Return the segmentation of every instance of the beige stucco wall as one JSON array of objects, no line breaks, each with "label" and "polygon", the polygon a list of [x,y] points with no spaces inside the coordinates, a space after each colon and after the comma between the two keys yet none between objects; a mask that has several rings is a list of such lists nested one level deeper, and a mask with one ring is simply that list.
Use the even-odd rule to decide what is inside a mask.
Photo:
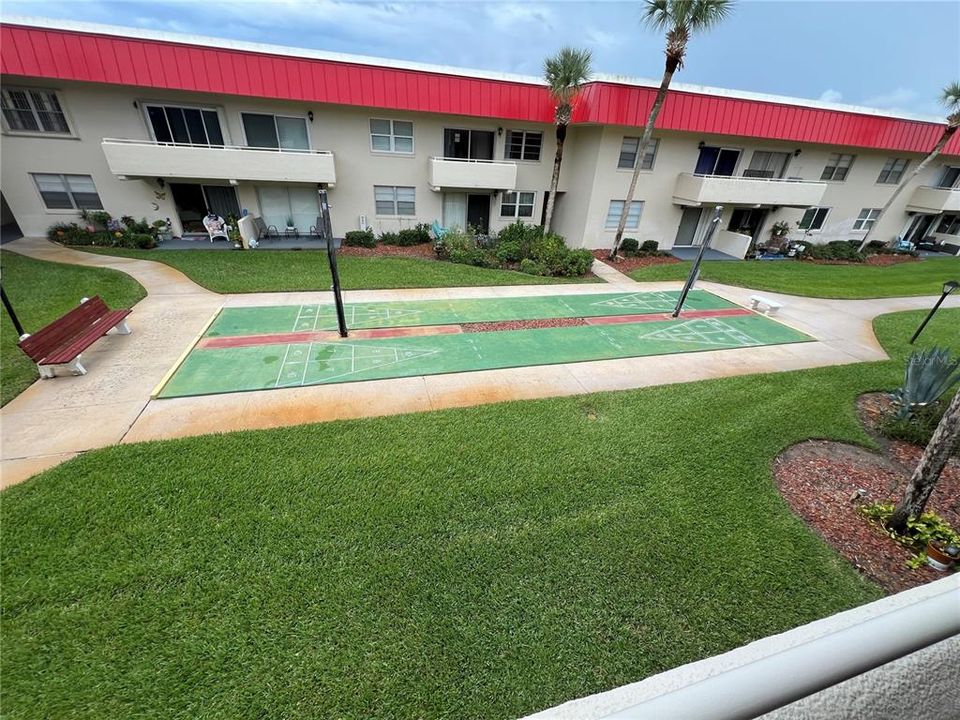
[{"label": "beige stucco wall", "polygon": [[[503,160],[507,131],[527,129],[544,132],[540,162],[517,161],[516,190],[536,193],[534,212],[528,222],[539,223],[556,144],[552,126],[465,117],[396,112],[308,103],[83,84],[36,81],[19,85],[57,87],[77,137],[24,136],[5,133],[2,138],[2,190],[24,233],[40,235],[54,222],[76,219],[76,212],[46,210],[28,173],[35,172],[91,174],[107,211],[117,216],[129,214],[151,220],[170,217],[179,233],[176,210],[168,187],[162,189],[154,178],[119,180],[109,171],[100,142],[104,137],[149,140],[150,135],[143,111],[143,102],[158,101],[216,107],[227,144],[246,145],[240,114],[245,111],[305,117],[312,110],[315,119],[308,124],[312,149],[334,152],[337,182],[329,193],[334,231],[338,236],[359,226],[361,215],[377,233],[443,218],[443,194],[428,186],[428,158],[443,155],[443,129],[449,127],[495,131],[495,160]],[[877,175],[890,153],[686,133],[656,132],[660,144],[653,170],[642,172],[635,197],[645,203],[639,228],[626,234],[639,240],[656,240],[662,248],[672,248],[683,209],[672,200],[678,176],[695,170],[699,142],[742,150],[736,174],[741,175],[755,150],[802,151],[790,160],[786,175],[818,182],[830,152],[851,152],[857,156],[846,182],[829,182],[821,205],[832,208],[823,229],[807,237],[815,242],[862,237],[851,228],[862,207],[881,207],[895,186],[876,184]],[[575,247],[609,247],[616,231],[603,227],[610,201],[625,198],[632,171],[616,168],[623,136],[638,136],[640,128],[580,125],[569,130],[553,227]],[[374,152],[370,148],[369,120],[373,118],[408,120],[414,122],[414,152],[408,155]],[[915,186],[935,183],[944,165],[956,158],[935,162],[902,193],[875,233],[876,239],[888,240],[903,230],[909,219],[904,209]],[[399,185],[416,187],[416,214],[410,217],[376,216],[373,185]],[[236,185],[240,207],[260,215],[257,187],[270,183],[241,181]],[[490,195],[490,230],[494,233],[512,220],[500,217],[501,196],[492,189],[473,193]],[[760,234],[765,236],[775,221],[797,222],[803,214],[802,209],[781,208],[769,213]],[[725,230],[734,207],[726,206],[720,228]],[[225,185],[228,178],[212,176],[206,183]],[[920,155],[909,155],[912,164],[920,161]]]}]

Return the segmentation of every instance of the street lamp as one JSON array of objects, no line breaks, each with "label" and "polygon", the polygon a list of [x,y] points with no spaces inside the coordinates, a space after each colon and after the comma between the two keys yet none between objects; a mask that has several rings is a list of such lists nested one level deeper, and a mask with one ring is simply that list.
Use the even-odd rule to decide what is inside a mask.
[{"label": "street lamp", "polygon": [[960,286],[960,282],[952,280],[944,283],[942,287],[942,294],[914,334],[908,343],[913,344],[945,299],[949,295]]}]

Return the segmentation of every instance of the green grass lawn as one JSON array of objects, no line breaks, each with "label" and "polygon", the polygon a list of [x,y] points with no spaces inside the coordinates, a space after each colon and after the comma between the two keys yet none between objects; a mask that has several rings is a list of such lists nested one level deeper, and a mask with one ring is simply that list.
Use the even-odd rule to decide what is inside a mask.
[{"label": "green grass lawn", "polygon": [[[446,411],[123,446],[89,453],[2,493],[2,701],[5,717],[280,718],[510,718],[640,678],[877,598],[880,594],[789,511],[772,484],[770,462],[781,448],[812,435],[870,444],[855,416],[854,399],[862,391],[895,387],[901,378],[908,338],[923,312],[880,317],[875,327],[894,361]],[[957,344],[960,310],[948,310],[931,321],[920,344]]]},{"label": "green grass lawn", "polygon": [[[943,282],[950,279],[960,279],[960,258],[942,257],[884,267],[863,265],[822,265],[804,262],[782,261],[752,261],[746,262],[704,261],[700,277],[706,280],[761,290],[814,297],[833,298],[870,298],[927,295],[939,295]],[[629,276],[639,281],[684,280],[689,272],[690,262],[652,266],[631,272]]]},{"label": "green grass lawn", "polygon": [[[130,306],[146,296],[144,289],[129,276],[114,270],[90,268],[40,261],[3,250],[0,255],[4,288],[25,330],[32,333],[77,306],[81,297],[99,295],[113,308]],[[0,405],[7,403],[26,388],[38,377],[35,365],[17,346],[18,337],[11,320],[4,309],[0,323]]]},{"label": "green grass lawn", "polygon": [[[235,252],[212,250],[154,250],[94,249],[83,247],[87,251],[163,262],[179,270],[203,287],[221,293],[328,290],[332,284],[326,251],[257,250],[250,252]],[[545,284],[579,282],[600,282],[596,277],[576,278],[555,278],[534,276],[518,272],[483,268],[419,258],[385,257],[344,257],[338,257],[338,268],[343,289],[381,289]]]}]

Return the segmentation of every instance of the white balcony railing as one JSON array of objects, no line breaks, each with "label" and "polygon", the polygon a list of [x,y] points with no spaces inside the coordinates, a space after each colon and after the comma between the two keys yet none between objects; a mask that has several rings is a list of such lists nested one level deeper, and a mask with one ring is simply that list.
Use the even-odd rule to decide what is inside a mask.
[{"label": "white balcony railing", "polygon": [[906,211],[932,214],[944,212],[960,212],[960,188],[945,188],[930,186],[922,186],[915,189],[909,199],[906,207]]},{"label": "white balcony railing", "polygon": [[735,176],[722,176],[682,173],[678,176],[674,192],[674,203],[695,206],[706,204],[774,205],[805,208],[819,204],[827,187],[826,183],[809,181],[793,178],[776,179]]},{"label": "white balcony railing", "polygon": [[466,189],[511,190],[516,189],[517,167],[515,162],[437,157],[430,157],[428,163],[428,184],[435,189]]},{"label": "white balcony railing", "polygon": [[212,146],[165,143],[150,141],[105,138],[101,145],[111,172],[120,177],[148,177],[300,182],[336,184],[334,154],[328,151],[304,151],[236,146]]}]

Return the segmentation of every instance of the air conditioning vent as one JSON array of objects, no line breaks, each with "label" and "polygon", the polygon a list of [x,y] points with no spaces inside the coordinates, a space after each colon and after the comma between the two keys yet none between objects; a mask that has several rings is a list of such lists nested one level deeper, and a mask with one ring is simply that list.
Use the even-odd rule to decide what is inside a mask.
[{"label": "air conditioning vent", "polygon": [[360,214],[358,221],[358,229],[365,230],[368,226],[367,219],[366,215]]}]

